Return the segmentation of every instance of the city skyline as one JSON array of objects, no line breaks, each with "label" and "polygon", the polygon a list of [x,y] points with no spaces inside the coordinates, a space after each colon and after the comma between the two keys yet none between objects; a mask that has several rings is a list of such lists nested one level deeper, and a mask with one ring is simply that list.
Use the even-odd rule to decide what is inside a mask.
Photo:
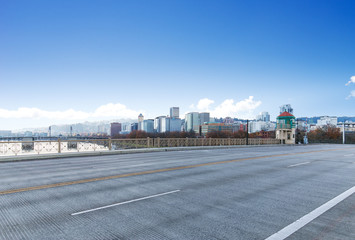
[{"label": "city skyline", "polygon": [[226,1],[222,4],[214,1],[154,1],[150,2],[78,1],[69,2],[53,1],[1,1],[0,16],[2,37],[0,41],[0,75],[2,95],[0,106],[0,131],[81,122],[126,118],[135,119],[141,113],[148,118],[169,114],[168,109],[173,106],[180,106],[180,118],[189,112],[211,112],[211,117],[254,118],[259,112],[268,111],[274,122],[282,104],[292,104],[295,117],[316,116],[354,116],[355,88],[355,65],[353,44],[355,19],[353,12],[355,5],[352,1],[296,1],[257,1],[252,3],[243,1]]}]

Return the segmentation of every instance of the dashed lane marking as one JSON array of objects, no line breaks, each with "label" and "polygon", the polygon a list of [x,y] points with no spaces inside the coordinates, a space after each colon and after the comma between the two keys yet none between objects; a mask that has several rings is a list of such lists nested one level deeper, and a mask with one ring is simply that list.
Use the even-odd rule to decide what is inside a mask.
[{"label": "dashed lane marking", "polygon": [[310,162],[304,162],[302,163],[295,164],[293,165],[289,165],[288,168],[294,167],[307,164],[312,163]]},{"label": "dashed lane marking", "polygon": [[130,203],[144,200],[157,197],[174,193],[181,191],[179,190],[173,190],[175,191],[171,191],[158,194],[148,196],[140,198],[127,201],[117,203],[104,206],[87,210],[82,211],[70,214],[73,216],[78,215],[95,211],[100,210],[117,206]]}]

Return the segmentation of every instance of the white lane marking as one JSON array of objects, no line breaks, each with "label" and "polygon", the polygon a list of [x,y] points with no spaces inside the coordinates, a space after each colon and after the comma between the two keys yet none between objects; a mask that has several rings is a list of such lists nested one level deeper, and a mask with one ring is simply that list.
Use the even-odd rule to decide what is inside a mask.
[{"label": "white lane marking", "polygon": [[289,165],[288,168],[293,167],[295,167],[301,165],[309,164],[311,162],[305,162],[296,164],[292,165]]},{"label": "white lane marking", "polygon": [[266,240],[282,240],[286,238],[297,231],[301,228],[315,219],[336,205],[350,196],[355,192],[355,186],[353,186],[353,187],[342,193],[336,197],[327,202],[311,212],[299,219],[282,229],[276,233],[265,239]]},{"label": "white lane marking", "polygon": [[354,156],[354,154],[347,154],[343,156],[346,156],[344,157]]},{"label": "white lane marking", "polygon": [[175,191],[171,191],[163,193],[152,195],[140,198],[127,201],[113,204],[96,208],[87,210],[74,213],[70,214],[73,216],[82,214],[95,211],[104,209],[108,208],[125,204],[139,201],[152,198],[161,196],[178,192],[181,190],[173,190]]}]

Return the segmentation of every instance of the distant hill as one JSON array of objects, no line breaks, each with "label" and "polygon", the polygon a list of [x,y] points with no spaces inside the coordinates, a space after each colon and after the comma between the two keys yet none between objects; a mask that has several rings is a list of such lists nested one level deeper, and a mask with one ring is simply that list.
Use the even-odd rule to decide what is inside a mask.
[{"label": "distant hill", "polygon": [[[314,117],[301,117],[296,119],[298,120],[305,121],[309,124],[316,124],[317,122],[321,117],[322,116],[318,116]],[[355,122],[355,117],[351,117],[343,116],[341,117],[337,117],[337,121],[340,122],[348,121],[349,122]]]},{"label": "distant hill", "polygon": [[[130,119],[115,119],[111,120],[108,120],[92,122],[87,122],[68,124],[55,125],[51,125],[52,136],[59,135],[59,134],[66,135],[70,133],[70,129],[72,126],[73,134],[90,133],[108,133],[110,129],[110,123],[115,122],[126,123],[130,123],[137,122],[136,120]],[[36,132],[48,132],[49,128],[49,125],[48,127],[34,128],[29,128],[17,130],[16,132],[23,132],[27,131]]]}]

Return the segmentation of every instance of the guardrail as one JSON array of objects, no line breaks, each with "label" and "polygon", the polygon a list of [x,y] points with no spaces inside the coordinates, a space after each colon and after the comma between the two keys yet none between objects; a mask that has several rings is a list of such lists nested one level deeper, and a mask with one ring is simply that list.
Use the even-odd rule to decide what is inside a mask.
[{"label": "guardrail", "polygon": [[[170,147],[208,146],[223,146],[242,145],[246,145],[246,139],[234,138],[151,138],[134,139],[101,139],[79,140],[63,140],[59,139],[55,141],[16,141],[0,142],[0,156],[22,155],[29,154],[41,154],[58,153],[79,152],[102,151],[110,151],[126,149],[151,148]],[[249,138],[248,143],[250,145],[280,144],[280,140],[276,139]]]},{"label": "guardrail", "polygon": [[276,129],[290,129],[295,128],[295,125],[293,124],[286,124],[278,123]]}]

